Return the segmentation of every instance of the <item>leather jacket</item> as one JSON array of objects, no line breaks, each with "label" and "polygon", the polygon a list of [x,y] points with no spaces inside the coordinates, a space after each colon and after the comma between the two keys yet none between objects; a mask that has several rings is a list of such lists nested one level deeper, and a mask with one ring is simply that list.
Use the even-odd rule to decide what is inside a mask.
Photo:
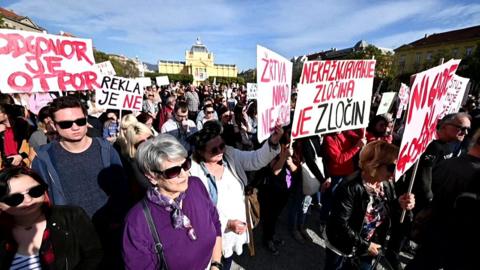
[{"label": "leather jacket", "polygon": [[[369,201],[369,196],[364,186],[360,171],[345,179],[335,192],[332,203],[332,208],[326,228],[327,237],[330,244],[345,254],[363,255],[367,253],[370,242],[364,239],[360,234],[363,224]],[[386,236],[391,224],[390,219],[400,217],[400,206],[392,183],[388,181],[382,182],[386,198],[386,202],[385,206],[387,212],[386,217],[382,224],[376,228],[375,233],[370,241],[382,245],[385,240]]]}]

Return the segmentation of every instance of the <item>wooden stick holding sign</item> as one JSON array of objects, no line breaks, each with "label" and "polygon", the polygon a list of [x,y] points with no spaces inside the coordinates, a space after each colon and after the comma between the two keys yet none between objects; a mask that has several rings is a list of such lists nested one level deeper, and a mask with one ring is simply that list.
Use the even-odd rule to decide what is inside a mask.
[{"label": "wooden stick holding sign", "polygon": [[[414,182],[418,168],[419,162],[419,160],[418,159],[414,165],[412,175],[410,179],[409,187],[408,188],[407,193],[411,193],[412,191]],[[403,209],[402,212],[400,219],[400,223],[403,223],[404,219],[406,215],[406,211],[408,210]],[[405,178],[405,174],[403,177]]]}]

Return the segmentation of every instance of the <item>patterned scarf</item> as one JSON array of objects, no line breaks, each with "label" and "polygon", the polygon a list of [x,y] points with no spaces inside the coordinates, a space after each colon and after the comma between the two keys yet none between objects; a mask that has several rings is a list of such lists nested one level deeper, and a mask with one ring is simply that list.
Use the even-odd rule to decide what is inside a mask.
[{"label": "patterned scarf", "polygon": [[160,206],[166,210],[171,213],[171,218],[172,224],[175,229],[185,228],[187,230],[189,238],[192,240],[196,240],[197,238],[194,230],[191,224],[190,220],[183,212],[181,208],[181,203],[187,194],[183,191],[177,198],[173,199],[167,197],[161,194],[160,193],[157,188],[150,188],[147,192],[147,197],[151,202]]}]

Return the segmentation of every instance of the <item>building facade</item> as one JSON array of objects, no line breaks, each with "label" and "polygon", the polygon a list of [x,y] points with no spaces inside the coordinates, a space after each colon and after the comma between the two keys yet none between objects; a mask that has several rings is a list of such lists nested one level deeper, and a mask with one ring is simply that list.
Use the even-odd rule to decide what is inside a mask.
[{"label": "building facade", "polygon": [[395,49],[395,54],[394,63],[397,75],[417,73],[424,70],[437,65],[442,58],[447,61],[452,58],[457,59],[462,59],[472,54],[480,42],[480,25],[462,29],[424,36],[425,37]]},{"label": "building facade", "polygon": [[10,10],[0,7],[0,14],[2,15],[3,19],[3,27],[6,28],[18,30],[28,31],[35,32],[43,32],[46,30],[41,27],[37,25],[34,21],[27,17],[16,14],[13,10]]},{"label": "building facade", "polygon": [[192,75],[194,79],[194,84],[199,84],[211,77],[237,77],[238,70],[235,64],[214,64],[214,57],[213,53],[208,51],[207,47],[198,39],[191,49],[185,52],[185,61],[174,61],[162,60],[158,61],[158,72],[161,74],[181,74]]}]

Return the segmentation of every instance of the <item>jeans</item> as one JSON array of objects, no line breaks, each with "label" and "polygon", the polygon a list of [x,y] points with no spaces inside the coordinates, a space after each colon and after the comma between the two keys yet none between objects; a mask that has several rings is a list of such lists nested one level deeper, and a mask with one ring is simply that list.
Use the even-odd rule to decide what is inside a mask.
[{"label": "jeans", "polygon": [[332,203],[333,195],[336,189],[342,181],[344,177],[342,176],[332,176],[331,179],[331,186],[322,194],[321,199],[322,207],[320,211],[320,219],[321,223],[326,223],[327,220],[332,206]]}]

